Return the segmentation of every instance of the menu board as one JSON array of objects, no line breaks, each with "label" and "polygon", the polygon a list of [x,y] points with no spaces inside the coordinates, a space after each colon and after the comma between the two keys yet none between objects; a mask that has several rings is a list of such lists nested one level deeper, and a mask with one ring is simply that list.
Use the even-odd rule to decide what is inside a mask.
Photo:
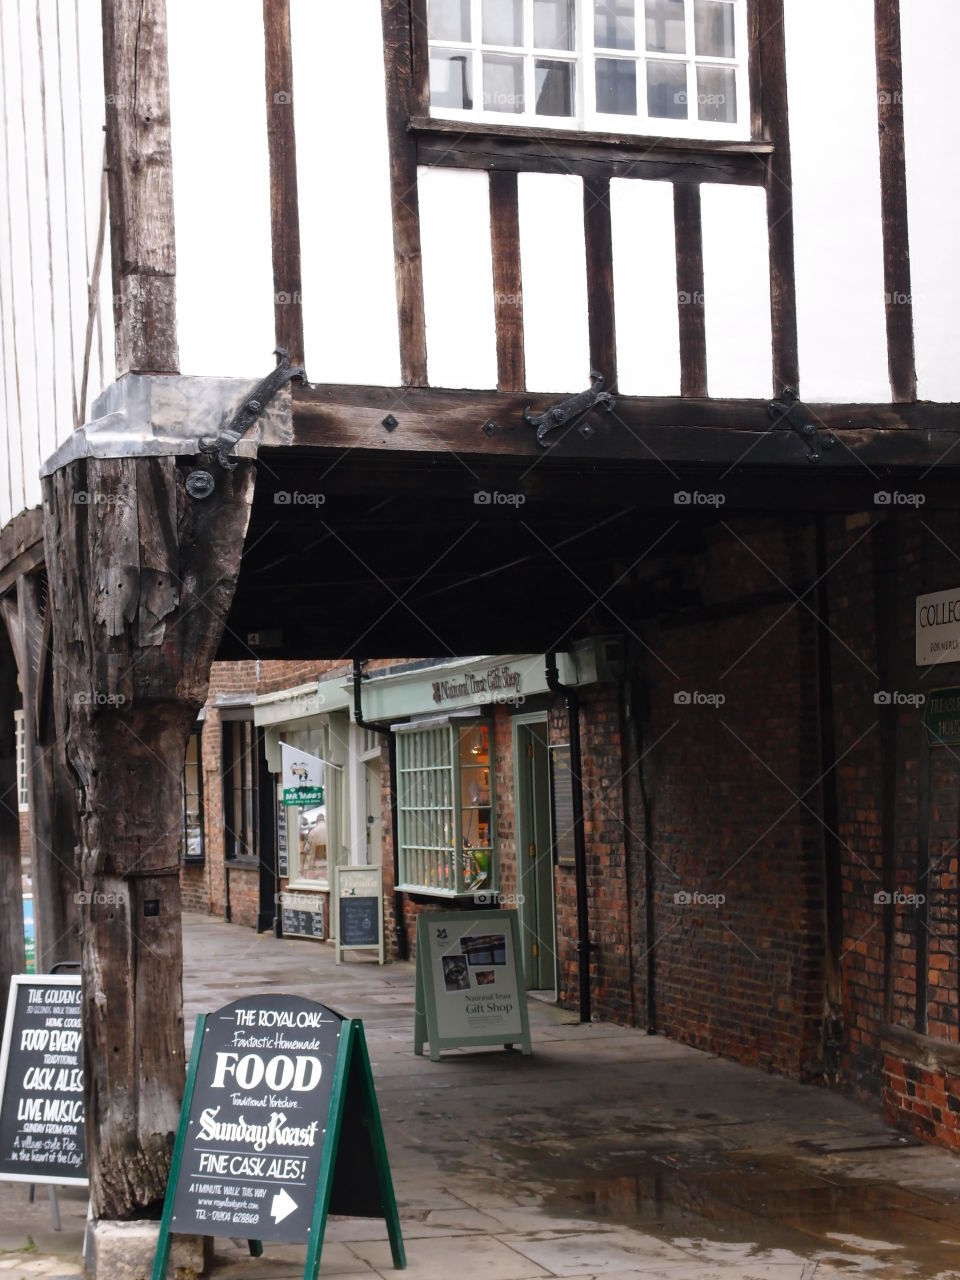
[{"label": "menu board", "polygon": [[297,909],[282,905],[282,932],[284,937],[295,936],[317,940],[326,940],[324,904],[324,900],[318,897],[316,910]]},{"label": "menu board", "polygon": [[569,745],[550,746],[550,782],[553,860],[556,865],[573,865],[575,861],[574,819],[573,804],[573,778],[571,768]]},{"label": "menu board", "polygon": [[337,962],[340,963],[342,950],[369,949],[377,950],[382,964],[384,959],[382,908],[382,868],[378,866],[340,866],[336,868],[337,936]]},{"label": "menu board", "polygon": [[279,878],[289,878],[288,828],[286,807],[280,803],[277,807],[277,851],[278,873]]},{"label": "menu board", "polygon": [[341,1017],[324,1006],[299,997],[258,995],[235,1002],[206,1017],[199,1059],[190,1097],[186,1147],[177,1174],[170,1228],[176,1232],[294,1242],[307,1241],[315,1203],[342,1024]]},{"label": "menu board", "polygon": [[80,975],[17,975],[11,981],[0,1059],[0,1179],[62,1185],[86,1185],[81,998]]}]

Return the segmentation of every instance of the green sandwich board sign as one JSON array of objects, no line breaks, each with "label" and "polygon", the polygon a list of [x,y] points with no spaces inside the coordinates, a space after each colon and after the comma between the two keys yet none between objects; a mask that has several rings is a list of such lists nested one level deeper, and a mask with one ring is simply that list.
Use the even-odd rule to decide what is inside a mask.
[{"label": "green sandwich board sign", "polygon": [[525,989],[519,970],[521,951],[518,918],[515,910],[485,910],[477,912],[459,911],[421,913],[417,919],[414,1051],[421,1056],[425,1041],[429,1042],[431,1061],[438,1061],[441,1050],[463,1046],[503,1044],[507,1049],[519,1043],[525,1056],[532,1052]]},{"label": "green sandwich board sign", "polygon": [[252,1255],[260,1256],[263,1240],[307,1244],[304,1280],[317,1280],[327,1214],[385,1218],[395,1268],[406,1267],[398,1214],[362,1022],[345,1018],[316,1002],[286,994],[245,997],[198,1019],[152,1274],[153,1280],[165,1280],[173,1233],[247,1238]]}]

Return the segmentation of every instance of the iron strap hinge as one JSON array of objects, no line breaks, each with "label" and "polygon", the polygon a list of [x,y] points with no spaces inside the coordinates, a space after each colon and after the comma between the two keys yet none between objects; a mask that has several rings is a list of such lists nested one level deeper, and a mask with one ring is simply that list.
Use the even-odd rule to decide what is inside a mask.
[{"label": "iron strap hinge", "polygon": [[615,407],[616,401],[612,394],[603,390],[605,379],[598,371],[591,371],[591,388],[559,404],[539,415],[533,415],[529,406],[524,410],[524,420],[528,425],[536,427],[537,442],[546,449],[551,443],[545,439],[548,433],[588,413],[600,404],[609,412]]},{"label": "iron strap hinge", "polygon": [[800,400],[795,390],[789,387],[785,387],[780,398],[771,402],[768,407],[768,412],[775,428],[785,422],[788,427],[801,438],[808,450],[808,462],[816,464],[821,461],[823,452],[833,448],[838,442],[834,434],[829,431],[821,432],[812,420],[814,416]]},{"label": "iron strap hinge", "polygon": [[222,427],[216,438],[206,437],[201,440],[199,446],[200,452],[216,456],[221,467],[230,472],[236,468],[238,459],[231,454],[238,441],[254,424],[280,389],[288,382],[294,379],[304,382],[306,376],[304,368],[291,365],[288,350],[276,347],[277,365],[248,395],[242,402],[228,425]]}]

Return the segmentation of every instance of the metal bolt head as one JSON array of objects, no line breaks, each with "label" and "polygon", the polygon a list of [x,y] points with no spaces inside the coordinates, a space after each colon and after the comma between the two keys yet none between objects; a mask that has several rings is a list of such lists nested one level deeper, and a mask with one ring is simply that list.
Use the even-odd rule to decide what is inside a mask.
[{"label": "metal bolt head", "polygon": [[492,419],[488,419],[482,426],[481,429],[487,437],[492,437],[496,430],[496,425]]},{"label": "metal bolt head", "polygon": [[210,496],[214,490],[215,484],[213,475],[205,470],[197,470],[188,474],[185,481],[185,485],[188,492],[195,499],[204,499]]},{"label": "metal bolt head", "polygon": [[393,432],[399,424],[397,419],[392,414],[388,414],[382,421],[382,426],[389,432]]}]

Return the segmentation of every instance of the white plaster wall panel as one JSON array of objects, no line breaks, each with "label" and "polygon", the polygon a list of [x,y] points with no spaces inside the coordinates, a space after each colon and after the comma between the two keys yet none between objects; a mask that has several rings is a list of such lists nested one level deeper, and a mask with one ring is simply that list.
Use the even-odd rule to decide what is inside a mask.
[{"label": "white plaster wall panel", "polygon": [[496,388],[497,366],[488,175],[482,171],[420,168],[418,178],[425,305],[428,381],[433,386],[457,388]]},{"label": "white plaster wall panel", "polygon": [[60,95],[60,65],[56,4],[42,3],[37,11],[40,41],[47,200],[46,205],[52,288],[52,327],[54,351],[54,379],[57,415],[54,425],[54,448],[68,435],[75,425],[76,405],[75,354],[74,348],[75,330],[72,310],[71,267],[68,233],[69,209],[65,185],[63,113]]},{"label": "white plaster wall panel", "polygon": [[231,0],[228,14],[223,4],[198,4],[193,0],[167,0],[177,272],[178,333],[181,373],[262,378],[273,365],[274,330],[269,201],[269,170],[264,99],[264,41],[262,0]]},{"label": "white plaster wall panel", "polygon": [[[290,0],[302,264],[305,364],[310,380],[361,384],[398,385],[400,370],[380,0],[350,0],[349,5],[302,0]],[[348,128],[336,127],[341,120],[349,120]]]},{"label": "white plaster wall panel", "polygon": [[678,304],[672,183],[628,179],[611,180],[611,214],[619,390],[627,395],[678,396],[681,383]]},{"label": "white plaster wall panel", "polygon": [[32,276],[32,311],[37,401],[37,429],[24,439],[24,464],[27,507],[40,502],[39,466],[55,447],[57,406],[55,380],[53,376],[54,350],[52,327],[52,295],[49,254],[40,63],[34,10],[31,4],[18,0],[20,12],[20,60],[24,131],[24,147],[30,264]]},{"label": "white plaster wall panel", "polygon": [[7,196],[11,252],[12,334],[16,355],[19,421],[11,424],[11,463],[15,477],[13,507],[17,512],[26,506],[24,457],[36,459],[39,415],[36,356],[34,336],[34,304],[31,274],[31,241],[27,194],[27,175],[23,116],[19,11],[16,6],[0,4],[3,24],[3,90],[4,94],[6,158],[8,179]]},{"label": "white plaster wall panel", "polygon": [[[88,206],[78,40],[75,9],[71,3],[62,3],[58,6],[59,26],[59,68],[63,139],[64,187],[68,194],[67,237],[69,260],[75,383],[79,418],[85,421],[87,406],[80,402],[88,306],[88,283],[96,235],[96,222],[90,234]],[[89,140],[93,154],[102,156],[103,138]]]},{"label": "white plaster wall panel", "polygon": [[901,5],[901,33],[903,57],[903,96],[913,308],[919,398],[951,402],[960,401],[960,240],[958,236],[958,210],[960,206],[960,117],[956,105],[956,55],[960,42],[960,7],[955,0],[928,0],[922,5],[907,3]]},{"label": "white plaster wall panel", "polygon": [[[80,1],[75,3],[76,39],[80,100],[84,206],[84,225],[89,263],[88,283],[92,274],[100,219],[102,178],[104,163],[104,128],[106,108],[104,93],[102,57],[102,31],[99,6]],[[109,284],[109,307],[99,306],[94,327],[88,384],[87,413],[93,400],[114,377],[114,332],[109,231],[107,226],[101,270]]]},{"label": "white plaster wall panel", "polygon": [[523,173],[518,176],[519,212],[526,371],[526,385],[532,391],[582,391],[589,383],[590,362],[582,179],[567,175]]},{"label": "white plaster wall panel", "polygon": [[886,343],[873,0],[785,0],[785,29],[794,205],[801,392],[805,400],[868,401],[890,399]]},{"label": "white plaster wall panel", "polygon": [[766,199],[763,188],[704,183],[701,188],[707,366],[709,395],[718,398],[769,398],[772,392],[772,328],[771,324]]}]

